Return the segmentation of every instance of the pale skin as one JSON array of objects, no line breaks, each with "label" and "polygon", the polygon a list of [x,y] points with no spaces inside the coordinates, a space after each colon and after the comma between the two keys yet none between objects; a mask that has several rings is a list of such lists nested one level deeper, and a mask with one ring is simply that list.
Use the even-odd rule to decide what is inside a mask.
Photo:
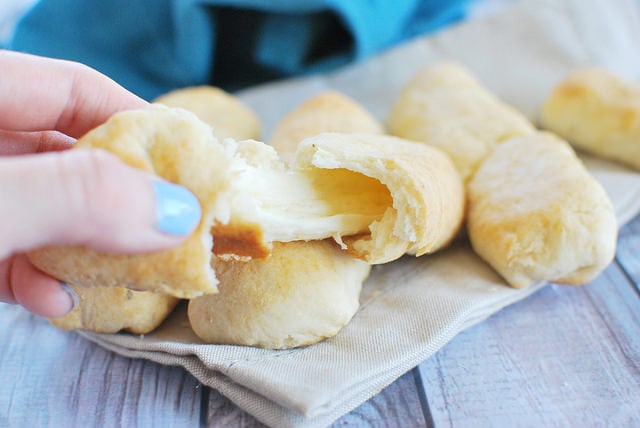
[{"label": "pale skin", "polygon": [[0,301],[20,304],[33,313],[48,317],[62,316],[73,308],[73,300],[57,280],[36,269],[27,259],[25,252],[46,245],[82,245],[104,252],[130,253],[163,250],[177,245],[185,238],[164,233],[154,228],[155,204],[151,183],[155,178],[144,172],[128,167],[112,155],[102,151],[68,150],[84,133],[101,124],[118,111],[144,107],[147,103],[96,71],[76,63],[44,58],[0,50],[0,213]]}]

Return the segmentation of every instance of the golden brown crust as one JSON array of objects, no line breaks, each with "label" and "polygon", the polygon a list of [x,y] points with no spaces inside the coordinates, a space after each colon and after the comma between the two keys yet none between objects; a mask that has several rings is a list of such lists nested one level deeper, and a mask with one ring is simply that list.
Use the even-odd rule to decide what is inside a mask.
[{"label": "golden brown crust", "polygon": [[486,89],[462,65],[446,62],[427,67],[416,75],[403,89],[393,106],[388,119],[388,126],[391,133],[404,138],[434,145],[449,154],[465,182],[470,178],[482,162],[491,152],[496,145],[512,137],[527,135],[534,131],[534,127],[522,114],[500,100]]},{"label": "golden brown crust", "polygon": [[188,110],[213,127],[214,135],[219,139],[231,138],[239,140],[260,138],[260,123],[256,114],[238,98],[217,87],[203,85],[178,89],[161,96],[154,101],[170,107],[178,107]]},{"label": "golden brown crust", "polygon": [[251,259],[262,259],[267,258],[270,254],[271,246],[265,243],[263,237],[262,228],[258,225],[245,223],[241,225],[228,224],[224,225],[218,223],[213,226],[210,233],[215,237],[213,247],[213,252],[216,256],[226,258]]},{"label": "golden brown crust", "polygon": [[275,243],[272,254],[268,259],[245,262],[213,262],[220,281],[219,293],[194,299],[189,302],[188,315],[194,331],[204,342],[255,346],[273,349],[283,349],[311,344],[332,336],[348,323],[359,307],[359,295],[362,285],[370,270],[370,265],[344,254],[331,240],[305,242]]},{"label": "golden brown crust", "polygon": [[576,70],[568,75],[552,92],[543,106],[540,119],[542,127],[559,134],[577,148],[602,157],[616,161],[636,169],[640,169],[640,85],[624,81],[614,74],[602,69],[590,67]]},{"label": "golden brown crust", "polygon": [[537,133],[527,137],[515,138],[501,144],[483,164],[469,183],[468,233],[474,250],[491,265],[514,287],[525,287],[537,281],[547,281],[566,284],[582,284],[595,278],[610,262],[615,254],[617,225],[612,205],[602,187],[588,172],[568,144],[551,134]]},{"label": "golden brown crust", "polygon": [[99,333],[115,333],[123,330],[135,334],[146,334],[158,327],[177,305],[179,299],[159,293],[135,291],[118,287],[95,287],[91,288],[70,286],[79,297],[79,304],[71,312],[60,318],[50,319],[51,323],[60,329],[71,330],[77,329]]}]

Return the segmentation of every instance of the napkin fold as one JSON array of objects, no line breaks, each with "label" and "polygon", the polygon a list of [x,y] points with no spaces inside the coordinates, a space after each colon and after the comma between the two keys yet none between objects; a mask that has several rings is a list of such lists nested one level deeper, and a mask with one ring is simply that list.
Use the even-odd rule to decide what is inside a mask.
[{"label": "napkin fold", "polygon": [[[247,347],[202,344],[189,328],[185,308],[181,307],[154,333],[142,336],[124,334],[104,335],[81,332],[84,337],[122,355],[148,359],[163,364],[183,366],[204,384],[214,388],[265,424],[281,427],[325,426],[352,410],[434,353],[460,332],[543,287],[540,283],[525,289],[512,289],[486,264],[474,254],[467,242],[461,241],[446,250],[431,256],[403,258],[390,264],[375,267],[362,292],[361,307],[351,322],[335,337],[305,348],[275,351]],[[452,58],[468,66],[493,92],[525,113],[535,121],[542,102],[553,86],[574,67],[589,64],[601,64],[625,77],[639,79],[640,72],[640,8],[635,0],[618,0],[606,3],[595,0],[523,0],[502,13],[482,20],[463,24],[432,37],[419,38],[370,60],[330,74],[256,87],[240,94],[266,122],[268,131],[291,108],[308,96],[329,87],[354,97],[383,120],[400,89],[413,74],[430,62]],[[640,174],[608,162],[584,156],[586,165],[607,191],[613,202],[620,226],[640,212]]]}]

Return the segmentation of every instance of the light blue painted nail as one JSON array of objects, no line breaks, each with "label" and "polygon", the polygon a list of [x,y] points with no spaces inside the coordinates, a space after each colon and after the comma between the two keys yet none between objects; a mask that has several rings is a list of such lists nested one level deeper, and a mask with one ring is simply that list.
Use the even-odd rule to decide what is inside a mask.
[{"label": "light blue painted nail", "polygon": [[183,187],[170,183],[156,180],[153,184],[156,200],[156,226],[158,230],[171,235],[185,236],[192,232],[199,222],[201,215],[201,211],[199,203],[197,199],[190,191]]},{"label": "light blue painted nail", "polygon": [[80,300],[78,294],[67,284],[63,282],[60,282],[60,285],[63,290],[68,294],[71,300],[72,304],[72,306],[70,310],[72,310],[80,305]]}]

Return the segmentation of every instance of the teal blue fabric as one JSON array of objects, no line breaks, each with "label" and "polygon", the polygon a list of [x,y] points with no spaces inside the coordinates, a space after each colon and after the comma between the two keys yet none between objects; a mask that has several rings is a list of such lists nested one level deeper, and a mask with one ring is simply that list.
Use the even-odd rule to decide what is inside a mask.
[{"label": "teal blue fabric", "polygon": [[464,18],[470,0],[156,0],[41,0],[21,20],[9,45],[10,49],[83,62],[99,70],[142,97],[151,99],[174,88],[204,84],[216,85],[231,91],[269,80],[330,70],[350,62],[360,60],[409,38],[435,30]]}]

